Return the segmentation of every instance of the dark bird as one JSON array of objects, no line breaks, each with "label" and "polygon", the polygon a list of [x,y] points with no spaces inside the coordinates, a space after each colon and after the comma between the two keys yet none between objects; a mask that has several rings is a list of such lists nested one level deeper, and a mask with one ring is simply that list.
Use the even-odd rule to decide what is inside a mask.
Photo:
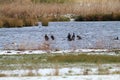
[{"label": "dark bird", "polygon": [[73,40],[71,38],[71,34],[69,32],[67,37],[68,41],[69,41]]},{"label": "dark bird", "polygon": [[51,35],[51,39],[54,40],[55,39],[53,35]]},{"label": "dark bird", "polygon": [[49,37],[47,35],[46,33],[44,37],[47,42],[49,39]]},{"label": "dark bird", "polygon": [[81,36],[77,35],[77,38],[78,40],[82,39]]},{"label": "dark bird", "polygon": [[73,33],[72,38],[72,40],[75,40],[75,33]]},{"label": "dark bird", "polygon": [[119,40],[119,38],[117,37],[115,38],[113,39],[115,40]]}]

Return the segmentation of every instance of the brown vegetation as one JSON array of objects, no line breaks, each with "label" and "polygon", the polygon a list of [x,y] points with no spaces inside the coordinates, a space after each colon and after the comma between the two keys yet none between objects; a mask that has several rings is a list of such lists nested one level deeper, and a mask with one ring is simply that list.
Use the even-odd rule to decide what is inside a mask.
[{"label": "brown vegetation", "polygon": [[52,50],[56,49],[54,48],[52,48],[51,43],[47,42],[40,43],[40,44],[30,41],[27,42],[23,41],[20,43],[16,43],[12,42],[14,43],[5,44],[4,46],[4,50],[16,50],[20,51],[31,50],[41,50],[45,51],[49,53],[51,49]]},{"label": "brown vegetation", "polygon": [[43,18],[41,19],[42,25],[43,26],[48,26],[49,22],[49,19],[47,18]]},{"label": "brown vegetation", "polygon": [[3,22],[4,21],[0,20],[0,29],[3,25]]},{"label": "brown vegetation", "polygon": [[59,76],[59,68],[57,64],[55,67],[54,75],[53,73],[54,76]]},{"label": "brown vegetation", "polygon": [[4,74],[0,74],[0,77],[6,77],[8,75]]},{"label": "brown vegetation", "polygon": [[[42,20],[40,19],[43,17],[49,18],[48,17],[54,18],[52,19],[54,22],[54,19],[57,20],[64,20],[64,18],[60,18],[61,15],[72,14],[82,16],[83,20],[105,20],[103,21],[110,20],[120,20],[120,0],[74,0],[78,2],[72,3],[69,2],[65,3],[48,3],[34,3],[30,0],[14,0],[13,2],[4,4],[0,4],[0,22],[0,26],[8,27],[9,25],[10,27],[17,26],[30,26],[35,25],[36,21]],[[8,21],[1,19],[2,17],[6,19]]]}]

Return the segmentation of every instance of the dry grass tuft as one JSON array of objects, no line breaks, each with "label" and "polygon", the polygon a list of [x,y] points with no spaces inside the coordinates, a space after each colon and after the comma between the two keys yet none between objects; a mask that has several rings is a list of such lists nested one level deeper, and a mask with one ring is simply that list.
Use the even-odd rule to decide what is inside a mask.
[{"label": "dry grass tuft", "polygon": [[6,77],[8,75],[4,74],[0,74],[0,77]]},{"label": "dry grass tuft", "polygon": [[89,75],[89,71],[92,71],[89,69],[85,69],[83,73],[83,75]]},{"label": "dry grass tuft", "polygon": [[22,41],[19,43],[11,42],[13,43],[8,43],[4,45],[4,50],[16,50],[20,51],[31,50],[42,50],[48,52],[48,53],[52,50],[57,50],[55,51],[60,50],[51,46],[51,43],[47,42],[45,42],[38,44],[37,42],[29,41],[25,40],[27,41]]},{"label": "dry grass tuft", "polygon": [[33,19],[29,18],[31,19],[28,18],[26,19],[24,19],[24,25],[27,26],[32,26],[36,25],[37,20],[35,19]]},{"label": "dry grass tuft", "polygon": [[96,49],[104,49],[105,47],[105,41],[101,39],[101,40],[96,41],[95,46]]},{"label": "dry grass tuft", "polygon": [[120,71],[115,71],[111,74],[120,74]]},{"label": "dry grass tuft", "polygon": [[46,52],[50,53],[50,50],[52,50],[51,46],[49,42],[43,42],[42,44],[38,46],[38,50],[48,51]]},{"label": "dry grass tuft", "polygon": [[49,22],[49,19],[46,18],[42,18],[41,23],[42,21],[42,26],[48,26]]},{"label": "dry grass tuft", "polygon": [[98,74],[101,75],[105,75],[108,74],[106,75],[110,74],[109,69],[105,68],[99,68],[98,70]]},{"label": "dry grass tuft", "polygon": [[3,22],[0,18],[0,28],[4,27],[3,26]]},{"label": "dry grass tuft", "polygon": [[35,73],[32,72],[32,70],[28,70],[30,71],[24,76],[35,76]]},{"label": "dry grass tuft", "polygon": [[4,26],[7,27],[22,27],[24,25],[22,20],[21,19],[11,18],[5,18],[3,19],[4,23]]},{"label": "dry grass tuft", "polygon": [[53,75],[55,76],[59,76],[59,68],[57,64],[55,67],[55,71]]}]

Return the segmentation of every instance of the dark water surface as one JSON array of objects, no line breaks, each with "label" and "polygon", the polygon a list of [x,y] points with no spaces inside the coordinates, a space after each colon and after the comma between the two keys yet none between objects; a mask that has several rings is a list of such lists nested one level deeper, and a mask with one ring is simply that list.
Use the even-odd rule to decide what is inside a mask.
[{"label": "dark water surface", "polygon": [[[14,28],[0,28],[0,49],[16,49],[16,46],[19,46],[17,45],[24,47],[29,47],[36,48],[37,50],[38,46],[39,46],[45,42],[44,37],[45,34],[47,34],[49,35],[47,36],[54,35],[55,39],[54,41],[50,39],[48,42],[52,48],[56,49],[56,48],[61,50],[68,49],[73,49],[90,48],[120,48],[120,21],[111,22],[113,21],[109,22],[50,22],[48,27],[42,27],[41,25],[32,27]],[[75,41],[67,41],[67,37],[68,33],[72,33],[71,34],[75,33],[75,35],[79,35],[83,38],[81,40],[77,40],[77,38],[75,38]],[[118,37],[119,39],[117,40],[114,38]],[[14,44],[12,43],[16,43],[16,45],[12,45]]]}]

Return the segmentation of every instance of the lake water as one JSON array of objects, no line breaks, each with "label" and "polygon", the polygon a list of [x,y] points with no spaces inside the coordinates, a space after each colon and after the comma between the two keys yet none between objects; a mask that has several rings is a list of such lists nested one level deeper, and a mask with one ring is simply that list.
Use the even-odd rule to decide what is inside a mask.
[{"label": "lake water", "polygon": [[[48,27],[42,27],[40,22],[39,26],[28,27],[18,28],[0,28],[0,49],[15,49],[19,46],[25,47],[27,49],[37,48],[36,49],[42,44],[45,43],[49,43],[51,48],[56,49],[62,50],[71,49],[75,49],[98,48],[106,48],[104,49],[119,48],[120,50],[120,21],[116,21],[112,22],[113,21],[109,21],[105,22],[50,22]],[[77,38],[75,38],[75,41],[68,41],[67,38],[68,33],[69,33],[81,36],[82,38],[81,40],[77,40]],[[44,36],[46,33],[49,37],[54,34],[55,40],[51,40],[47,41],[44,40]],[[118,40],[114,39],[118,37],[119,38]],[[15,43],[16,43],[16,45],[12,44]]]}]

